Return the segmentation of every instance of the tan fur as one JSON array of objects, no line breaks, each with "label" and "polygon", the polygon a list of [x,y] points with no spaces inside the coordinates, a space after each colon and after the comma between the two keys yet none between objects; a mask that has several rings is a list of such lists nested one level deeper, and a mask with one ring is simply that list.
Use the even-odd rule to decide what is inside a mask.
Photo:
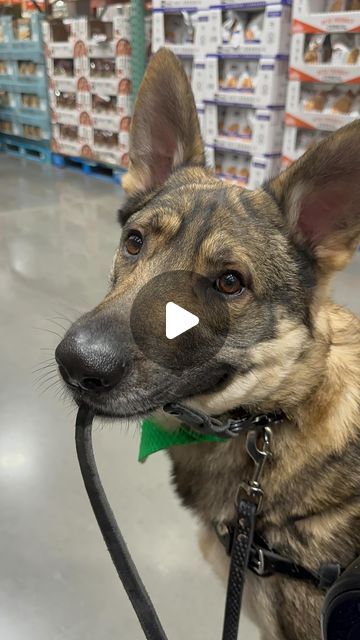
[{"label": "tan fur", "polygon": [[[268,542],[309,568],[317,570],[322,562],[337,561],[346,566],[360,550],[360,503],[358,469],[343,469],[344,476],[349,476],[349,484],[326,469],[329,457],[344,455],[354,446],[354,458],[359,462],[356,446],[351,444],[359,437],[360,413],[359,375],[360,371],[360,323],[350,312],[329,303],[321,309],[316,320],[316,337],[307,357],[300,363],[289,363],[288,375],[282,380],[277,377],[276,367],[262,370],[259,381],[246,389],[246,402],[268,410],[282,405],[289,414],[289,421],[274,429],[272,468],[266,470],[264,478],[265,502],[261,531]],[[228,561],[210,528],[211,521],[221,519],[231,521],[234,517],[234,498],[239,480],[248,475],[247,461],[243,451],[243,443],[231,442],[218,447],[194,446],[173,448],[171,455],[177,468],[183,467],[192,482],[202,482],[197,499],[202,521],[207,523],[207,540],[202,539],[202,554],[212,563],[217,574],[226,577]],[[283,640],[320,638],[319,623],[322,594],[311,587],[278,578],[263,580],[250,577],[251,590],[246,599],[255,605],[256,615],[250,616],[263,626],[264,638]],[[240,394],[236,397],[236,381],[231,386],[231,393],[224,394],[224,405],[218,404],[214,395],[192,399],[190,404],[213,413],[243,403],[242,383],[239,379]],[[305,480],[309,464],[323,465],[323,475],[315,480],[313,486],[301,489],[301,478]],[[300,520],[295,526],[285,523],[294,515],[313,511],[316,515]],[[284,608],[278,606],[284,597],[289,605]],[[211,482],[210,477],[217,477],[217,483]],[[290,331],[289,346],[293,343]],[[304,540],[297,540],[302,533]],[[296,490],[292,499],[293,485]]]}]

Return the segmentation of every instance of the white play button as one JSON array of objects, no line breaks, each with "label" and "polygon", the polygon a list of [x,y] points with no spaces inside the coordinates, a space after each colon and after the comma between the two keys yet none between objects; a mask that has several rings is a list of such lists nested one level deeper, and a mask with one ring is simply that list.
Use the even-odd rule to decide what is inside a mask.
[{"label": "white play button", "polygon": [[168,302],[166,305],[166,337],[171,340],[182,334],[195,326],[199,323],[199,317],[195,315],[178,305],[172,302]]}]

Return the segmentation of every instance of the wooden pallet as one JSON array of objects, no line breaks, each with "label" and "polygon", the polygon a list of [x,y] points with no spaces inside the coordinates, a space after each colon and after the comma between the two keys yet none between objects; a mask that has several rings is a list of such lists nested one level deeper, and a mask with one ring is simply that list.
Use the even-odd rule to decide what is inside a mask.
[{"label": "wooden pallet", "polygon": [[49,146],[45,143],[33,141],[29,139],[18,136],[12,136],[4,134],[0,134],[0,151],[12,156],[28,159],[42,163],[46,163],[47,164],[51,162],[51,152]]},{"label": "wooden pallet", "polygon": [[96,178],[103,179],[120,184],[122,175],[127,171],[119,167],[97,162],[96,161],[83,158],[64,155],[56,153],[52,153],[52,164],[57,167],[62,168],[67,168],[83,172],[85,174]]}]

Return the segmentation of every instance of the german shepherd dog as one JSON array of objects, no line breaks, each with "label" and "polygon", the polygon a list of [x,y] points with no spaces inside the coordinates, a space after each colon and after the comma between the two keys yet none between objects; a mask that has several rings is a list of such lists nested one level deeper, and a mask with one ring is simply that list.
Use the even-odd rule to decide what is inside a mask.
[{"label": "german shepherd dog", "polygon": [[[131,128],[130,166],[123,185],[130,196],[118,216],[123,227],[120,245],[114,258],[110,291],[99,305],[73,324],[58,347],[56,357],[62,377],[77,402],[86,404],[100,415],[124,418],[152,415],[166,428],[172,428],[161,407],[175,399],[214,416],[225,416],[241,407],[251,412],[283,410],[287,418],[273,428],[272,458],[263,476],[264,504],[256,528],[274,550],[315,572],[322,563],[335,562],[345,567],[360,554],[360,326],[357,317],[329,300],[329,285],[332,275],[348,263],[360,240],[360,121],[349,124],[309,150],[286,171],[254,192],[221,182],[205,165],[203,146],[191,87],[178,59],[164,48],[151,59],[138,96]],[[211,279],[217,296],[222,296],[230,315],[230,331],[219,354],[175,376],[139,352],[130,333],[130,310],[139,290],[154,277],[174,269],[192,271]],[[227,557],[211,528],[214,521],[234,521],[234,500],[240,481],[250,477],[252,468],[245,451],[243,436],[224,442],[205,442],[171,448],[174,484],[185,506],[193,510],[202,524],[201,547],[205,556],[224,577],[228,567]],[[247,579],[246,602],[251,616],[262,630],[262,640],[319,640],[322,593],[309,584],[277,576],[263,579],[251,574]]]}]

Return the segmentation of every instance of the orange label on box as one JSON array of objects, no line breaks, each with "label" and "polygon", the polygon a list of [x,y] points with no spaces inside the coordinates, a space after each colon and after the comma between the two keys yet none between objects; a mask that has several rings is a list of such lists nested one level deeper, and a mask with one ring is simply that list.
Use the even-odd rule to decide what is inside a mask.
[{"label": "orange label on box", "polygon": [[314,127],[308,123],[298,118],[297,118],[290,114],[286,113],[285,116],[285,124],[288,126],[293,126],[301,128],[311,129],[315,129],[315,127]]},{"label": "orange label on box", "polygon": [[306,23],[296,19],[292,19],[292,32],[295,33],[323,33],[325,32],[318,27],[313,25],[310,25]]},{"label": "orange label on box", "polygon": [[356,11],[357,12],[347,12],[316,14],[307,16],[307,22],[294,18],[292,21],[292,33],[305,33],[309,34],[320,33],[333,33],[360,32],[360,12]]}]

